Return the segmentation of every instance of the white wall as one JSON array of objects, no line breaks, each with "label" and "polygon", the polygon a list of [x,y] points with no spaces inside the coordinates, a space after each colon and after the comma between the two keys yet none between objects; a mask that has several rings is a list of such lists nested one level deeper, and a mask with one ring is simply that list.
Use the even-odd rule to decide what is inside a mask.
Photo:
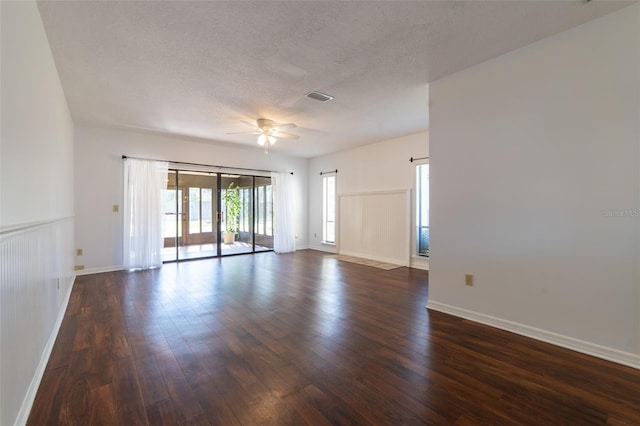
[{"label": "white wall", "polygon": [[78,126],[76,130],[75,170],[76,248],[83,248],[83,256],[76,257],[76,265],[84,265],[86,272],[122,269],[122,211],[114,213],[111,207],[118,205],[123,208],[122,155],[155,159],[196,163],[294,172],[294,179],[297,196],[295,203],[296,249],[307,248],[307,190],[308,160],[277,154],[277,146],[267,156],[259,146],[240,147],[197,140],[134,131]]},{"label": "white wall", "polygon": [[[640,367],[640,212],[640,5],[635,5],[430,84],[431,222],[430,308],[447,311],[611,359]],[[464,286],[464,273],[474,273],[474,287]]]},{"label": "white wall", "polygon": [[35,2],[25,2],[22,6],[3,2],[2,39],[2,133],[0,226],[11,225],[73,215],[73,125],[41,20]]},{"label": "white wall", "polygon": [[335,252],[335,247],[322,244],[322,179],[320,172],[338,169],[336,180],[338,194],[403,190],[415,188],[415,163],[411,163],[408,159],[429,156],[429,135],[427,131],[380,142],[311,159],[309,165],[309,242],[311,248],[327,251]]},{"label": "white wall", "polygon": [[0,2],[1,37],[0,224],[0,358],[0,425],[23,424],[26,420],[56,336],[69,296],[73,280],[73,125],[39,13],[35,2]]}]

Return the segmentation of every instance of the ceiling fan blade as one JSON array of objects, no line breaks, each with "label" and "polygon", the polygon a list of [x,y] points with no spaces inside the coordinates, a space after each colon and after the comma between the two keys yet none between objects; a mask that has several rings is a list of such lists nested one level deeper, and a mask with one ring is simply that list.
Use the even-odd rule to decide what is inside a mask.
[{"label": "ceiling fan blade", "polygon": [[297,125],[293,123],[286,123],[282,124],[274,124],[274,128],[278,130],[278,131],[286,129],[292,129],[297,127]]},{"label": "ceiling fan blade", "polygon": [[257,135],[261,134],[260,132],[256,131],[245,131],[241,132],[227,132],[226,134],[230,135],[239,134],[250,134]]},{"label": "ceiling fan blade", "polygon": [[281,132],[277,132],[272,135],[276,137],[276,138],[287,139],[292,139],[296,140],[300,138],[298,135],[296,135],[288,133]]},{"label": "ceiling fan blade", "polygon": [[242,120],[240,122],[247,126],[248,126],[254,129],[256,129],[259,127],[254,123]]}]

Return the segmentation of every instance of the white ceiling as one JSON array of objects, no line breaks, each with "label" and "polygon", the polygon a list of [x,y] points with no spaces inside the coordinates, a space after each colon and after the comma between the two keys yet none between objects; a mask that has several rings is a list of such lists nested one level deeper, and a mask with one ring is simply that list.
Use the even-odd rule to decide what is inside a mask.
[{"label": "white ceiling", "polygon": [[[300,135],[300,141],[280,140],[272,150],[307,158],[428,129],[428,83],[437,79],[626,6],[632,2],[612,1],[446,1],[123,1],[40,1],[39,7],[74,121],[78,124],[93,124],[132,128],[257,146],[253,135],[227,135],[247,129],[239,122],[264,117],[283,123],[294,122],[300,127],[290,132]],[[335,96],[333,100],[322,104],[304,96],[313,89]]]}]

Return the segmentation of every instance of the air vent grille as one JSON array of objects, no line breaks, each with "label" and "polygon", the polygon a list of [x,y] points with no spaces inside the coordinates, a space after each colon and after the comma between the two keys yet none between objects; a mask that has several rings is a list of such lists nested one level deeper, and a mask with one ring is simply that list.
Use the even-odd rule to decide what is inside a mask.
[{"label": "air vent grille", "polygon": [[314,91],[309,93],[306,96],[312,99],[323,102],[326,102],[333,99],[333,96],[332,96],[319,92]]}]

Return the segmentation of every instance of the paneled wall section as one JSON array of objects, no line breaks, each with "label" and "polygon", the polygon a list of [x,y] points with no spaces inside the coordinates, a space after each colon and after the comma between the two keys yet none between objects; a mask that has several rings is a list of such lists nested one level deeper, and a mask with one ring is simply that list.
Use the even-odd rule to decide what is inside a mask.
[{"label": "paneled wall section", "polygon": [[0,374],[2,378],[0,388],[0,425],[25,424],[32,403],[49,356],[69,297],[73,281],[73,218],[66,218],[32,224],[13,226],[0,231],[0,316]]},{"label": "paneled wall section", "polygon": [[344,194],[339,194],[339,244],[338,249],[340,254],[360,257],[407,266],[410,261],[410,202],[408,190],[375,192]]}]

